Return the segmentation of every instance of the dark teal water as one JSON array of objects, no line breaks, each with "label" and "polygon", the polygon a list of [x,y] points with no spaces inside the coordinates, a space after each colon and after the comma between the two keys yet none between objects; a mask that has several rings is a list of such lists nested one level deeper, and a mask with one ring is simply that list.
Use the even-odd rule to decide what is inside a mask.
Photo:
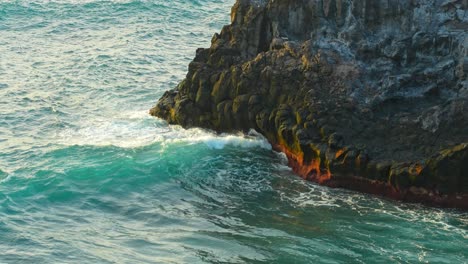
[{"label": "dark teal water", "polygon": [[182,79],[197,47],[208,47],[212,35],[229,22],[229,11],[233,0],[118,1],[72,0],[0,1],[0,263],[463,263],[468,261],[468,213],[398,203],[348,191],[330,189],[302,181],[284,165],[284,157],[272,151],[269,145],[259,136],[225,135],[219,137],[200,129],[188,130],[168,126],[162,121],[148,116],[147,111],[164,91],[174,87]]}]

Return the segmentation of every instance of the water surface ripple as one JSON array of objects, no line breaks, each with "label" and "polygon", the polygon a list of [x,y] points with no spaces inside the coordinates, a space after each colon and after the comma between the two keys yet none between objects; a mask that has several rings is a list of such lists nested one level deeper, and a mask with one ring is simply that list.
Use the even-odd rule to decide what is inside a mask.
[{"label": "water surface ripple", "polygon": [[257,135],[215,135],[200,129],[185,130],[148,116],[147,111],[163,93],[183,79],[196,48],[209,46],[212,35],[228,23],[231,0],[117,0],[111,1],[89,0],[0,0],[0,263],[376,263],[468,263],[468,214],[460,212],[399,203],[349,191],[330,189],[302,181],[287,168],[283,156],[272,151],[268,143]]}]

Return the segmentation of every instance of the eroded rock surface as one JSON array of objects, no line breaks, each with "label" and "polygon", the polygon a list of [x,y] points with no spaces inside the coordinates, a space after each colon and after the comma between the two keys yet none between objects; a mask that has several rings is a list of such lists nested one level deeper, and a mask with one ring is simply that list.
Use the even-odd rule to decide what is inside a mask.
[{"label": "eroded rock surface", "polygon": [[215,34],[210,49],[198,49],[184,81],[163,96],[150,113],[172,123],[188,127],[199,126],[221,132],[255,129],[266,137],[278,149],[286,153],[294,170],[303,177],[329,186],[343,187],[405,200],[431,203],[435,205],[468,208],[468,0],[249,0],[238,0],[232,9],[231,24],[223,28],[220,34]]}]

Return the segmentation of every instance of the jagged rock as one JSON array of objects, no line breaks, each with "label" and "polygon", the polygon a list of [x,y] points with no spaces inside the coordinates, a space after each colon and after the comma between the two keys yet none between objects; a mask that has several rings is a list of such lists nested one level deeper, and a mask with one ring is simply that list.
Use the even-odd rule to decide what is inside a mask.
[{"label": "jagged rock", "polygon": [[303,177],[330,186],[348,188],[404,200],[425,202],[437,205],[468,208],[468,80],[468,0],[435,1],[431,0],[402,1],[394,0],[238,0],[232,8],[231,23],[213,36],[210,49],[198,49],[184,81],[173,91],[166,93],[149,113],[185,127],[200,126],[221,132],[244,131],[254,128],[268,139],[275,148],[286,153],[294,170]]}]

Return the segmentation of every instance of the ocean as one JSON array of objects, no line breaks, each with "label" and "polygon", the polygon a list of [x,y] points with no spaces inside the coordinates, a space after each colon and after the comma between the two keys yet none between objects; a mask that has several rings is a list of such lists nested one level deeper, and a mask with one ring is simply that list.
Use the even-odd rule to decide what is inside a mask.
[{"label": "ocean", "polygon": [[300,179],[287,167],[284,155],[274,152],[268,142],[254,131],[249,134],[219,135],[200,129],[185,130],[148,115],[148,111],[165,91],[175,87],[184,77],[197,47],[209,47],[212,36],[228,23],[233,0],[117,0],[111,1],[89,0],[0,0],[0,263],[468,263],[468,213],[402,203],[346,190],[323,187]]}]

